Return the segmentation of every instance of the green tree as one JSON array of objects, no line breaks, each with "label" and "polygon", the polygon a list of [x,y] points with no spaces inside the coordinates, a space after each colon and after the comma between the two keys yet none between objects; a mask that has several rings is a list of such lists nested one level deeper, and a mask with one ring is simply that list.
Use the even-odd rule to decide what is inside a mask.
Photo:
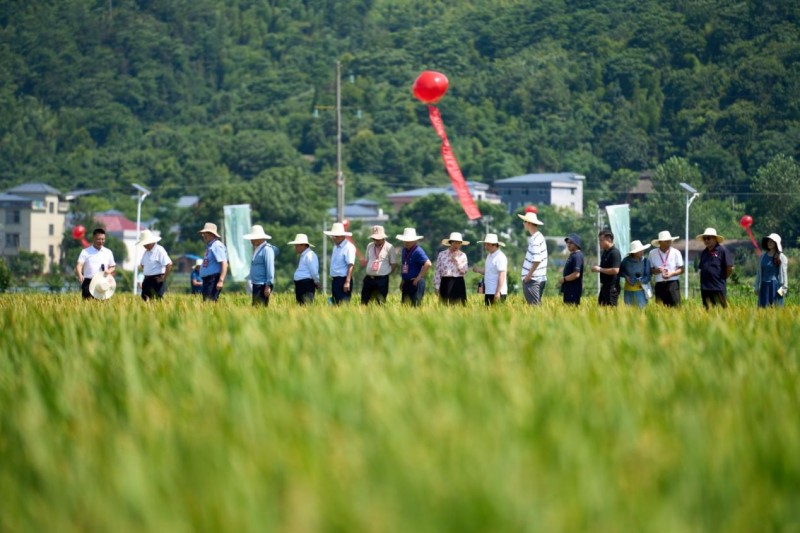
[{"label": "green tree", "polygon": [[754,196],[749,205],[753,208],[754,228],[759,228],[765,235],[774,232],[781,234],[785,245],[793,246],[798,244],[800,219],[800,166],[794,158],[781,154],[776,156],[765,166],[759,169],[753,181],[753,188]]}]

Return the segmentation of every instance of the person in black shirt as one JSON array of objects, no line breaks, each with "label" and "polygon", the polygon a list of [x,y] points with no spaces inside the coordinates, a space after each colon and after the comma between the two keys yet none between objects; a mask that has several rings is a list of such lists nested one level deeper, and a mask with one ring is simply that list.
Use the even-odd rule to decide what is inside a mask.
[{"label": "person in black shirt", "polygon": [[703,304],[706,309],[718,305],[723,308],[727,307],[726,289],[727,279],[733,271],[733,258],[730,252],[721,244],[724,240],[723,236],[717,234],[715,228],[706,228],[703,234],[697,236],[697,240],[703,241],[705,247],[700,256],[699,264],[701,293]]},{"label": "person in black shirt", "polygon": [[617,306],[620,292],[619,273],[621,262],[621,255],[618,249],[614,245],[614,236],[612,232],[608,230],[604,230],[599,233],[598,239],[600,247],[602,251],[601,256],[600,265],[596,265],[592,266],[592,272],[600,273],[600,292],[598,298],[598,304],[601,306]]},{"label": "person in black shirt", "polygon": [[583,279],[584,262],[583,255],[581,251],[582,242],[579,236],[573,233],[565,239],[570,255],[564,267],[563,276],[559,281],[564,303],[579,306],[583,287],[582,283]]}]

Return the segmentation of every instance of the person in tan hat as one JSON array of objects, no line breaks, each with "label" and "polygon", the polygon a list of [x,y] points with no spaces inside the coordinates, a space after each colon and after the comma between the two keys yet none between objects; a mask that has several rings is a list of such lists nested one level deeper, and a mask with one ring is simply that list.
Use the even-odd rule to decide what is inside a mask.
[{"label": "person in tan hat", "polygon": [[466,305],[467,297],[464,277],[468,270],[468,260],[466,254],[460,249],[464,245],[468,245],[470,241],[465,241],[460,232],[452,232],[448,238],[441,240],[442,244],[449,247],[438,254],[434,274],[434,287],[442,303],[450,305],[458,303]]},{"label": "person in tan hat", "polygon": [[482,243],[487,254],[484,267],[473,266],[473,271],[484,275],[484,302],[486,306],[491,306],[497,303],[506,301],[508,290],[507,279],[508,281],[508,263],[507,258],[500,248],[506,244],[498,240],[498,236],[493,233],[487,233],[483,240],[477,241],[478,243]]},{"label": "person in tan hat", "polygon": [[337,222],[332,224],[331,230],[322,232],[333,239],[334,245],[331,258],[330,269],[330,274],[332,282],[332,300],[335,305],[339,305],[343,303],[349,303],[352,293],[352,279],[356,254],[356,250],[354,244],[347,239],[352,233],[345,231],[344,223]]},{"label": "person in tan hat", "polygon": [[141,298],[145,301],[152,299],[161,299],[166,289],[166,285],[165,281],[172,269],[173,263],[163,246],[159,245],[161,238],[156,236],[149,230],[145,230],[141,232],[139,240],[136,244],[143,246],[145,250],[140,263],[141,271],[144,277],[141,287]]},{"label": "person in tan hat", "polygon": [[547,278],[548,253],[545,238],[538,228],[543,224],[534,212],[527,212],[523,215],[517,215],[523,220],[524,228],[529,232],[528,245],[522,267],[521,275],[522,275],[523,292],[526,302],[530,305],[537,305],[541,304]]},{"label": "person in tan hat", "polygon": [[275,277],[275,252],[272,246],[267,242],[272,237],[265,232],[262,225],[253,225],[250,232],[243,236],[244,240],[249,240],[253,248],[253,253],[249,275],[249,280],[252,286],[252,305],[268,307],[273,288]]},{"label": "person in tan hat", "polygon": [[200,269],[203,263],[203,259],[197,259],[191,273],[190,278],[190,290],[191,294],[202,294],[202,279],[200,275]]},{"label": "person in tan hat", "polygon": [[93,231],[92,238],[92,245],[82,250],[79,256],[75,270],[82,290],[82,296],[84,300],[92,299],[93,297],[89,289],[93,277],[98,274],[113,277],[115,270],[115,263],[112,251],[104,246],[105,243],[106,233],[103,228],[97,228]]},{"label": "person in tan hat", "polygon": [[417,235],[415,228],[404,228],[403,234],[395,237],[404,243],[401,258],[402,265],[400,290],[402,295],[400,300],[404,304],[409,304],[415,307],[420,305],[424,296],[426,285],[425,277],[431,266],[431,262],[425,252],[417,243],[425,237]]},{"label": "person in tan hat", "polygon": [[704,306],[707,310],[712,306],[727,307],[726,291],[728,278],[732,273],[734,265],[732,254],[722,244],[724,237],[717,234],[716,228],[706,228],[704,232],[697,236],[697,240],[703,241],[705,247],[700,256],[699,265],[701,294]]},{"label": "person in tan hat", "polygon": [[781,237],[775,232],[762,239],[761,246],[764,251],[759,259],[754,286],[755,293],[758,297],[758,307],[761,308],[774,306],[783,307],[785,295],[788,291],[788,260],[782,251]]},{"label": "person in tan hat", "polygon": [[200,273],[203,282],[202,289],[203,300],[216,302],[220,296],[228,270],[228,258],[227,249],[218,233],[216,224],[207,222],[199,232],[206,245],[206,249]]},{"label": "person in tan hat", "polygon": [[679,280],[683,272],[684,264],[683,258],[680,252],[672,246],[673,242],[679,238],[671,235],[669,231],[665,230],[659,232],[658,237],[650,242],[654,248],[649,253],[648,258],[650,265],[651,275],[655,277],[654,294],[656,301],[668,307],[678,307],[681,303],[680,285]]},{"label": "person in tan hat", "polygon": [[288,244],[293,245],[298,258],[298,265],[294,273],[293,278],[295,289],[296,302],[300,305],[304,305],[313,303],[315,296],[315,292],[321,288],[319,265],[319,260],[317,254],[312,250],[313,246],[309,241],[306,234],[298,234]]},{"label": "person in tan hat", "polygon": [[383,226],[377,225],[371,227],[370,238],[371,242],[366,247],[366,273],[362,284],[361,299],[362,305],[367,305],[373,300],[380,304],[385,303],[389,289],[389,276],[396,270],[398,262],[396,249],[387,239]]},{"label": "person in tan hat", "polygon": [[640,308],[644,308],[647,304],[648,298],[648,289],[650,289],[651,271],[648,258],[644,256],[644,252],[651,247],[651,244],[644,245],[641,241],[635,240],[631,242],[628,254],[622,261],[620,268],[620,275],[623,280],[623,300],[626,306],[636,305]]}]

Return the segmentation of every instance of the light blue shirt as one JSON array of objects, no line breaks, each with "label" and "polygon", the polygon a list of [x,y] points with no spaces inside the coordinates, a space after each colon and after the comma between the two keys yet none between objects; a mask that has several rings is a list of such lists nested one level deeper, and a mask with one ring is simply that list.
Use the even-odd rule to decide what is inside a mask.
[{"label": "light blue shirt", "polygon": [[250,280],[253,285],[270,285],[274,283],[274,275],[275,271],[274,262],[275,255],[272,246],[268,243],[264,241],[254,252],[251,264],[250,273]]},{"label": "light blue shirt", "polygon": [[221,273],[221,263],[228,261],[227,249],[220,239],[215,239],[206,245],[206,251],[203,263],[200,269],[200,276],[205,277]]},{"label": "light blue shirt", "polygon": [[355,246],[345,238],[340,244],[334,246],[331,259],[330,270],[331,277],[343,277],[347,276],[349,265],[354,265],[356,253]]},{"label": "light blue shirt", "polygon": [[318,285],[320,281],[319,266],[319,261],[315,252],[308,246],[300,255],[298,259],[298,266],[294,274],[293,280],[297,281],[305,279],[312,279]]}]

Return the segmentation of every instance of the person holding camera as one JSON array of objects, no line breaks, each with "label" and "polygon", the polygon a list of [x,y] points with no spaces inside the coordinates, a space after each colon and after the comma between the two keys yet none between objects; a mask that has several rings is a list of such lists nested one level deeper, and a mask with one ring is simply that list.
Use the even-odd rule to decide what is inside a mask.
[{"label": "person holding camera", "polygon": [[[640,308],[645,307],[652,292],[650,284],[651,274],[649,261],[644,255],[644,251],[651,247],[651,244],[644,245],[638,240],[634,240],[631,244],[628,255],[623,260],[620,267],[620,275],[624,278],[623,295],[624,304],[628,306],[636,305]],[[647,294],[649,289],[650,295]]]}]

